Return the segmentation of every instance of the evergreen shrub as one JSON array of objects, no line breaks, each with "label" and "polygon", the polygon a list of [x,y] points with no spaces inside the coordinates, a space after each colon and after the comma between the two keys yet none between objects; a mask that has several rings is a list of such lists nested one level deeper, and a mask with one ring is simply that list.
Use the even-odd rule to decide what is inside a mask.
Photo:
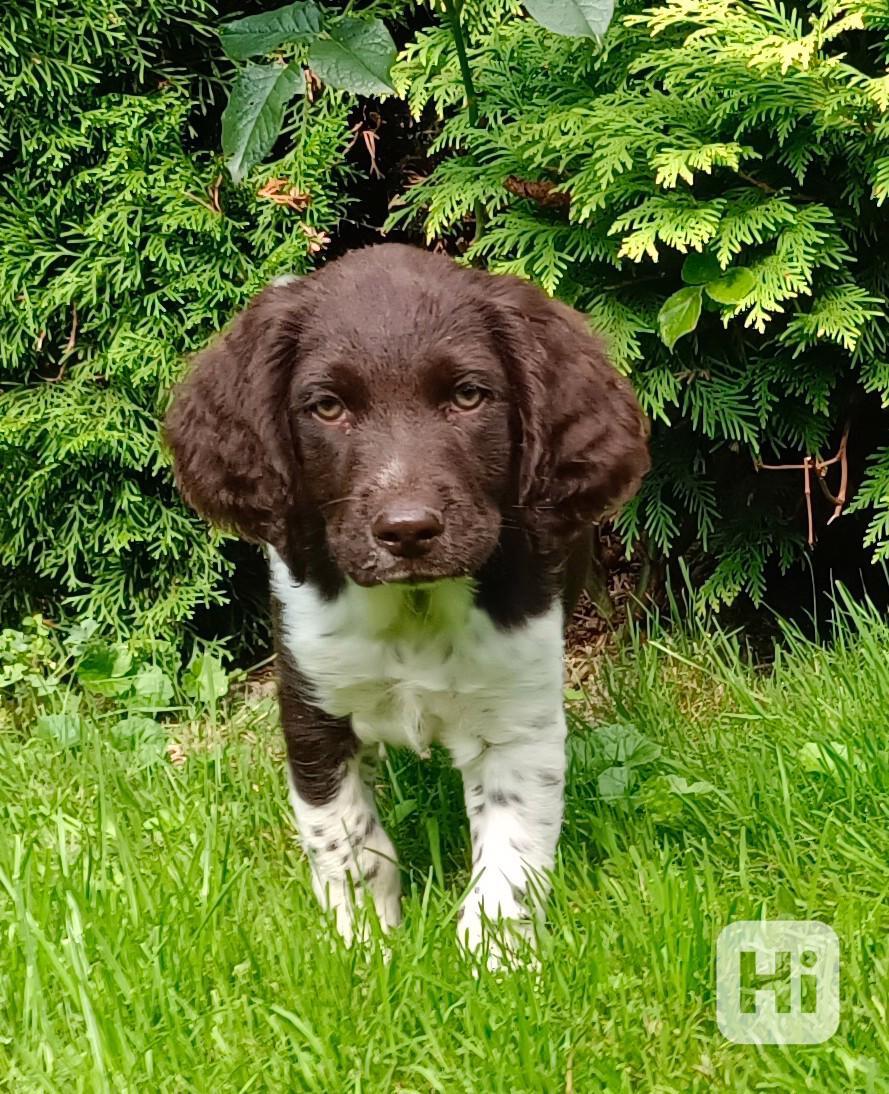
[{"label": "evergreen shrub", "polygon": [[11,0],[0,15],[0,395],[0,615],[12,626],[27,612],[88,617],[112,631],[176,635],[198,605],[226,600],[231,562],[222,541],[179,502],[158,431],[170,387],[183,367],[183,355],[203,345],[264,282],[283,272],[305,272],[343,211],[341,170],[348,137],[346,100],[326,92],[295,102],[272,158],[235,188],[223,170],[218,144],[221,56],[215,31],[222,14],[206,0],[48,0]]},{"label": "evergreen shrub", "polygon": [[[483,0],[464,9],[474,121],[463,107],[468,92],[448,23],[420,32],[405,50],[393,76],[417,116],[432,108],[444,119],[434,150],[442,159],[431,175],[407,193],[393,225],[421,217],[430,239],[464,231],[472,217],[480,222],[466,258],[530,279],[584,311],[609,338],[616,363],[630,374],[653,424],[654,470],[619,522],[630,543],[642,538],[654,554],[692,550],[710,560],[704,594],[718,604],[745,592],[761,599],[771,558],[787,568],[805,548],[806,525],[801,473],[757,471],[757,463],[800,463],[833,457],[848,426],[852,440],[868,446],[870,469],[851,506],[869,514],[866,542],[878,557],[889,557],[889,450],[856,426],[889,404],[889,220],[884,203],[889,195],[889,9],[883,0],[670,0],[653,6],[624,2],[602,42],[550,34],[506,0]],[[824,467],[824,486],[839,494],[840,462]],[[816,512],[815,530],[835,506]]]}]

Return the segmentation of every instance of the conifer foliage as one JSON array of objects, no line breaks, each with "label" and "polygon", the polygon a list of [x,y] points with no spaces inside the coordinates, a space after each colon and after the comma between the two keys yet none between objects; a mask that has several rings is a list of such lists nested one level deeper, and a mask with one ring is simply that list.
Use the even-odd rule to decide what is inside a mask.
[{"label": "conifer foliage", "polygon": [[[435,150],[444,154],[436,171],[407,194],[392,223],[421,217],[430,238],[451,232],[472,215],[482,214],[468,258],[529,278],[581,309],[609,337],[615,361],[630,374],[653,424],[654,470],[620,522],[631,541],[643,535],[656,553],[696,544],[714,557],[705,592],[715,601],[731,600],[742,590],[761,598],[769,556],[788,566],[805,544],[800,478],[755,471],[756,461],[830,457],[863,400],[889,401],[889,221],[884,203],[889,195],[889,10],[884,1],[672,0],[653,6],[622,2],[603,41],[552,35],[505,0],[483,0],[465,18],[477,124],[461,108],[466,90],[446,25],[420,33],[407,48],[393,76],[417,115],[431,103],[445,119]],[[878,556],[889,557],[889,448],[879,448],[853,506],[870,511],[869,541]]]},{"label": "conifer foliage", "polygon": [[[801,477],[755,470],[758,464],[828,460],[865,411],[889,407],[889,10],[885,0],[627,0],[614,6],[610,0],[445,0],[425,16],[396,1],[346,6],[299,0],[284,6],[187,0],[6,0],[0,18],[0,617],[15,625],[24,611],[88,615],[111,629],[173,634],[200,604],[228,598],[226,548],[177,498],[157,427],[186,354],[202,346],[260,286],[279,273],[307,271],[343,213],[343,154],[353,135],[345,87],[364,95],[397,90],[417,116],[438,113],[434,171],[405,194],[392,224],[422,223],[430,239],[474,232],[466,259],[532,279],[577,307],[609,338],[615,363],[630,374],[653,424],[654,470],[619,522],[629,541],[643,540],[653,555],[693,550],[712,561],[705,591],[714,602],[763,595],[769,558],[789,566],[805,546]],[[867,543],[877,558],[889,558],[889,443],[871,438],[869,469],[849,507],[868,513]],[[392,67],[395,43],[409,40]]]},{"label": "conifer foliage", "polygon": [[343,209],[338,194],[347,129],[342,98],[325,93],[295,102],[273,160],[251,172],[241,187],[230,183],[218,151],[218,38],[219,11],[205,0],[154,0],[123,5],[112,0],[9,0],[0,18],[0,400],[0,614],[14,624],[25,610],[88,615],[112,628],[171,633],[200,603],[225,598],[228,564],[219,540],[176,497],[158,429],[170,386],[182,370],[184,354],[201,346],[265,282],[281,272],[304,271]]}]

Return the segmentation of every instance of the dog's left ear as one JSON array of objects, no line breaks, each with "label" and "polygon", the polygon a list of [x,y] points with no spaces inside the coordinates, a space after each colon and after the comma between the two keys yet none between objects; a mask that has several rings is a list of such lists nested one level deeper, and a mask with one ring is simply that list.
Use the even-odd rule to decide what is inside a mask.
[{"label": "dog's left ear", "polygon": [[529,283],[510,277],[482,275],[485,279],[485,293],[493,335],[516,390],[522,449],[518,474],[518,500],[530,529],[556,539],[568,538],[609,515],[635,494],[649,466],[648,425],[628,381],[609,364],[603,345],[590,333],[582,316]]},{"label": "dog's left ear", "polygon": [[195,358],[186,376],[175,389],[163,431],[173,457],[176,482],[185,500],[206,519],[247,539],[273,545],[285,553],[293,536],[298,492],[296,456],[288,422],[288,385],[298,359],[303,287],[301,283],[271,285],[254,298],[225,331]]}]

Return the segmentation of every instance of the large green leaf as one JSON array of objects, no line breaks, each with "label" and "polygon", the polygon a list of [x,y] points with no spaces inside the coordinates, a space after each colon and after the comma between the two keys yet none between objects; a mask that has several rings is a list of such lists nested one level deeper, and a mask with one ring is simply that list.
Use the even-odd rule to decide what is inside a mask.
[{"label": "large green leaf", "polygon": [[676,774],[667,774],[664,778],[667,786],[674,794],[687,796],[708,795],[716,792],[714,785],[704,780],[698,780],[691,782],[683,776]]},{"label": "large green leaf", "polygon": [[607,29],[613,15],[615,5],[614,0],[525,0],[525,7],[530,15],[545,28],[561,35],[572,37],[601,37]]},{"label": "large green leaf", "polygon": [[329,38],[316,40],[309,51],[308,65],[319,78],[332,87],[364,95],[374,95],[395,92],[390,77],[390,70],[396,55],[396,47],[385,25],[379,20],[363,20],[345,18],[331,29]]},{"label": "large green leaf", "polygon": [[624,764],[633,767],[650,763],[658,759],[661,753],[661,747],[638,731],[635,726],[617,723],[600,727],[591,737],[600,749],[607,764]]},{"label": "large green leaf", "polygon": [[732,305],[740,303],[752,290],[755,285],[755,278],[751,270],[746,267],[736,267],[727,270],[723,276],[706,284],[705,289],[708,296],[718,303]]},{"label": "large green leaf", "polygon": [[250,170],[268,154],[281,130],[285,106],[294,96],[303,92],[305,87],[303,74],[297,69],[280,64],[260,65],[249,63],[239,72],[233,86],[222,118],[222,144],[226,165],[234,182],[240,182]]},{"label": "large green leaf", "polygon": [[865,770],[864,760],[859,756],[850,756],[848,745],[839,741],[830,741],[822,744],[809,740],[798,750],[798,758],[803,770],[812,773],[835,775],[842,775],[844,767],[852,766],[859,770]]},{"label": "large green leaf", "polygon": [[635,780],[635,775],[631,767],[624,765],[614,765],[601,772],[597,780],[597,785],[600,796],[607,801],[612,801],[626,797]]},{"label": "large green leaf", "polygon": [[310,0],[297,0],[287,6],[264,12],[225,24],[220,28],[220,39],[224,52],[233,60],[245,60],[250,57],[267,53],[284,44],[307,40],[315,36],[321,29],[321,14],[317,6]]},{"label": "large green leaf", "polygon": [[665,301],[658,315],[658,329],[662,340],[671,350],[679,338],[695,329],[701,314],[703,286],[690,286],[677,291]]}]

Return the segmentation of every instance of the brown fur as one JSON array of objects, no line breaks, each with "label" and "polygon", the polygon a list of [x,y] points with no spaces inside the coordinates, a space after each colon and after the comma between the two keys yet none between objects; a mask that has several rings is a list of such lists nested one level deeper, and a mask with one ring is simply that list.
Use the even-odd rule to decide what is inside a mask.
[{"label": "brown fur", "polygon": [[[188,502],[211,521],[280,550],[296,576],[334,589],[344,573],[363,584],[489,573],[508,555],[549,559],[547,569],[561,566],[582,531],[634,493],[648,467],[646,426],[628,382],[614,371],[580,315],[523,281],[459,267],[449,258],[389,243],[348,254],[310,277],[264,290],[224,334],[199,356],[175,394],[165,427],[180,489]],[[385,507],[407,502],[440,515],[443,529],[422,558],[394,559],[368,531]],[[469,381],[488,393],[478,410],[458,412],[450,401],[454,386]],[[320,422],[311,408],[324,393],[339,397],[349,412],[340,423]]]}]

